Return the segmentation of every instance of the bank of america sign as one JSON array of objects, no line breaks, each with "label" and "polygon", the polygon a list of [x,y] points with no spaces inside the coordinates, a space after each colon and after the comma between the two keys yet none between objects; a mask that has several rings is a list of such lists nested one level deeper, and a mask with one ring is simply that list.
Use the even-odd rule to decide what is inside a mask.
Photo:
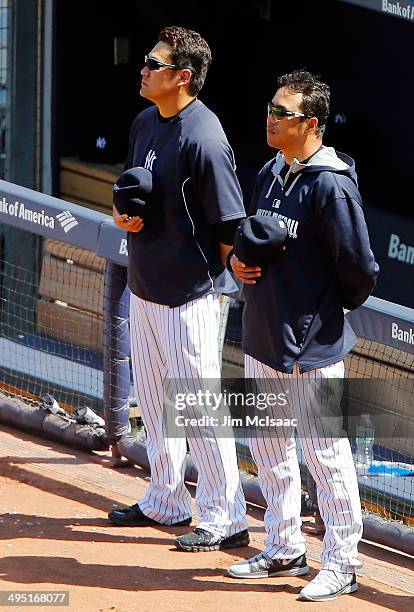
[{"label": "bank of america sign", "polygon": [[344,2],[373,10],[392,16],[398,17],[409,21],[414,22],[414,0],[348,0],[341,0]]}]

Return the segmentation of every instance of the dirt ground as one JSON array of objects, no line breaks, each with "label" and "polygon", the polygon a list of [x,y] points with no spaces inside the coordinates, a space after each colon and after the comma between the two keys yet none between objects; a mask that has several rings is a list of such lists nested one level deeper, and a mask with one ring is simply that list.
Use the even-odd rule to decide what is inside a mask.
[{"label": "dirt ground", "polygon": [[[251,543],[249,547],[226,552],[196,553],[178,552],[173,545],[174,537],[189,528],[121,528],[109,525],[106,516],[109,509],[133,503],[143,492],[147,484],[148,474],[137,468],[115,470],[110,467],[108,453],[87,454],[46,441],[16,430],[4,428],[0,433],[0,591],[69,591],[70,607],[36,606],[36,609],[55,609],[91,612],[106,611],[175,612],[224,610],[241,612],[255,608],[263,612],[307,610],[368,611],[384,609],[411,612],[414,608],[414,562],[412,558],[367,543],[360,546],[365,565],[359,576],[360,589],[355,595],[342,597],[332,603],[316,604],[297,601],[297,595],[310,577],[239,581],[226,577],[226,568],[241,557],[246,558],[263,549],[263,512],[256,508],[249,508]],[[317,571],[321,540],[307,535],[309,564],[312,568],[311,579]],[[23,611],[28,608],[20,606],[6,609]]]}]

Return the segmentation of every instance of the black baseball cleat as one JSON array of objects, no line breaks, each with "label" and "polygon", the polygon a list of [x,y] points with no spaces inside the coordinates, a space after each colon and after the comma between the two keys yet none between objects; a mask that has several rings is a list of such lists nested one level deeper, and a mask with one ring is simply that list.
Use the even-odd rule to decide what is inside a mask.
[{"label": "black baseball cleat", "polygon": [[109,512],[108,517],[113,524],[123,526],[144,526],[159,525],[176,527],[177,526],[187,526],[191,524],[192,518],[190,518],[168,525],[159,522],[145,515],[141,510],[138,504],[131,505],[132,506]]},{"label": "black baseball cleat", "polygon": [[177,548],[184,551],[193,552],[197,552],[219,550],[236,547],[247,546],[249,543],[249,535],[247,529],[227,537],[217,536],[201,528],[195,528],[194,530],[177,538],[175,543]]}]

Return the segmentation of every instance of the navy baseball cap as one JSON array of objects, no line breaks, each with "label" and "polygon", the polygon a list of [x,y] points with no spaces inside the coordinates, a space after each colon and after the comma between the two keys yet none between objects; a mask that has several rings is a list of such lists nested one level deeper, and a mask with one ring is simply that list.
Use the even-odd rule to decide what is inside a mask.
[{"label": "navy baseball cap", "polygon": [[265,263],[283,250],[287,235],[287,229],[286,225],[282,220],[269,216],[253,215],[243,220],[236,231],[233,250],[237,258],[248,266],[260,265]]},{"label": "navy baseball cap", "polygon": [[149,202],[152,191],[152,174],[148,169],[141,167],[135,167],[124,172],[118,179],[114,185],[113,190],[113,201],[117,211],[121,214],[127,214],[131,217],[137,216],[145,218],[149,210]]}]

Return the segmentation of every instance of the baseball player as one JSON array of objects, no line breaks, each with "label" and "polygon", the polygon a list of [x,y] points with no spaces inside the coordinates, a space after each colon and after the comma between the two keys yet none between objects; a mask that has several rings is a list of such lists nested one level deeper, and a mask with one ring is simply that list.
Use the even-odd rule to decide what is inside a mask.
[{"label": "baseball player", "polygon": [[[356,178],[354,160],[321,143],[329,111],[330,90],[327,85],[307,71],[296,71],[278,79],[279,87],[268,106],[267,143],[280,151],[259,172],[249,214],[268,216],[286,223],[289,232],[284,249],[262,269],[258,266],[246,266],[233,255],[229,259],[235,275],[245,283],[244,339],[246,377],[254,379],[258,389],[267,389],[272,381],[281,385],[290,383],[291,397],[288,403],[289,414],[297,421],[297,431],[308,468],[316,482],[320,510],[326,529],[323,544],[321,572],[300,592],[300,599],[314,601],[332,599],[357,589],[355,570],[359,565],[357,546],[362,534],[362,521],[358,485],[348,438],[321,434],[311,390],[318,381],[344,378],[343,359],[356,343],[355,335],[344,317],[344,309],[355,309],[366,300],[374,286],[378,271],[370,245]],[[261,487],[268,505],[264,520],[267,534],[265,551],[254,558],[233,565],[228,571],[231,576],[239,578],[304,575],[308,573],[300,521],[301,483],[294,436],[270,435],[257,429],[250,442],[253,456],[257,464]]]},{"label": "baseball player", "polygon": [[[218,349],[219,293],[237,288],[225,265],[239,220],[245,216],[240,187],[236,178],[234,157],[217,117],[197,98],[211,61],[211,52],[205,40],[196,32],[175,26],[162,29],[157,43],[145,58],[140,94],[155,104],[140,113],[132,124],[127,168],[142,166],[151,171],[153,179],[152,215],[146,220],[113,211],[115,224],[128,232],[128,283],[131,290],[130,315],[132,364],[137,396],[147,433],[147,449],[151,470],[151,482],[143,499],[129,508],[111,511],[108,518],[116,524],[136,526],[158,524],[175,526],[191,524],[191,497],[184,483],[185,437],[169,437],[165,435],[163,386],[166,379],[218,379],[220,375]],[[185,551],[205,551],[248,545],[249,539],[246,527],[245,502],[239,478],[234,440],[219,438],[210,430],[207,435],[192,435],[187,442],[198,468],[196,503],[201,520],[197,528],[177,539],[176,546]]]}]

